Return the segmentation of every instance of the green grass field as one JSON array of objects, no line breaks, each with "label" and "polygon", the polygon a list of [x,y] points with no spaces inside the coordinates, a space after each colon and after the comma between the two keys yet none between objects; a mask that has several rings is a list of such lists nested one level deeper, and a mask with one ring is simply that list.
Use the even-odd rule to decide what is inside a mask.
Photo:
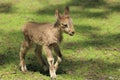
[{"label": "green grass field", "polygon": [[21,30],[23,25],[27,22],[29,21],[44,22],[49,22],[53,23],[55,22],[55,18],[54,13],[56,8],[59,8],[61,12],[62,12],[65,6],[69,5],[71,12],[70,14],[73,19],[74,25],[76,32],[76,34],[72,37],[68,35],[64,34],[64,39],[61,45],[61,48],[63,56],[63,60],[61,64],[57,73],[57,80],[120,80],[120,0],[0,0],[0,80],[50,80],[49,75],[44,73],[42,69],[38,63],[34,54],[34,48],[31,49],[28,53],[26,57],[27,66],[29,70],[29,72],[25,74],[22,73],[19,69],[19,51],[21,44],[23,40],[23,35]]}]

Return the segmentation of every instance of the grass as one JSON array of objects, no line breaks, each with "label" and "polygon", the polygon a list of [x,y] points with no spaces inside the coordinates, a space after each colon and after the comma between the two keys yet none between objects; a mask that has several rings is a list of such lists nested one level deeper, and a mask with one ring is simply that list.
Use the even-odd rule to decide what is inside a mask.
[{"label": "grass", "polygon": [[66,4],[70,6],[71,14],[76,32],[75,36],[71,37],[68,35],[64,34],[64,40],[62,44],[61,43],[61,48],[63,55],[63,61],[61,64],[57,73],[57,80],[120,80],[120,46],[120,1],[118,0],[63,0],[65,1],[57,0],[23,0],[25,1],[17,0],[3,0],[5,1],[0,0],[0,80],[48,80],[50,79],[48,75],[44,73],[42,69],[38,63],[34,54],[34,49],[30,50],[28,53],[26,58],[27,64],[29,71],[27,74],[23,74],[19,69],[18,64],[19,66],[19,51],[21,44],[23,40],[23,35],[21,31],[22,26],[27,22],[29,21],[44,22],[49,22],[53,23],[55,21],[54,12],[56,8],[60,8],[61,13]]}]

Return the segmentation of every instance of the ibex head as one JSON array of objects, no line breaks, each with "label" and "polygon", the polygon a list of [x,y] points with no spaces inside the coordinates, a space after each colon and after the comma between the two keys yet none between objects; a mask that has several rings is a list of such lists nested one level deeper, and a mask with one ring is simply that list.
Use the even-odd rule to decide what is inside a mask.
[{"label": "ibex head", "polygon": [[55,13],[55,14],[59,23],[60,26],[59,26],[63,32],[64,32],[72,36],[73,36],[75,32],[74,27],[72,21],[72,19],[69,14],[70,11],[68,6],[66,6],[64,11],[63,15],[60,14],[58,8]]}]

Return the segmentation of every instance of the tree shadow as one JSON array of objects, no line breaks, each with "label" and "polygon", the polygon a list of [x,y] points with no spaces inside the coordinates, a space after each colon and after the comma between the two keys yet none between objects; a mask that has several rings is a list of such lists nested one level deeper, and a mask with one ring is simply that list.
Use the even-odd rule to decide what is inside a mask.
[{"label": "tree shadow", "polygon": [[0,63],[1,61],[0,65],[3,65],[13,63],[20,64],[18,63],[19,59],[19,55],[20,47],[22,39],[23,35],[22,37],[22,32],[20,31],[16,31],[12,30],[8,32],[4,31],[5,30],[0,30],[0,35],[1,33],[0,38]]},{"label": "tree shadow", "polygon": [[[103,60],[99,59],[85,59],[81,58],[81,59],[76,58],[73,56],[71,57],[64,57],[62,62],[59,67],[57,71],[57,75],[64,74],[66,74],[70,76],[79,77],[81,74],[81,76],[87,78],[85,79],[89,79],[89,78],[93,80],[105,80],[109,79],[109,75],[110,76],[108,73],[110,72],[106,73],[106,71],[115,72],[118,70],[119,70],[120,63],[119,65],[118,61],[117,63],[113,63],[107,62]],[[35,56],[31,55],[32,56],[29,60],[29,63],[31,64],[27,64],[27,67],[29,71],[36,72],[40,72],[40,74],[42,74],[46,76],[49,76],[49,72],[45,72],[43,69],[38,63]],[[114,76],[119,76],[117,75],[111,75]]]},{"label": "tree shadow", "polygon": [[113,5],[108,5],[107,8],[110,9],[111,12],[120,12],[120,3],[113,3]]},{"label": "tree shadow", "polygon": [[[120,42],[120,35],[119,33],[115,34],[99,34],[101,30],[99,27],[90,26],[82,25],[75,25],[76,35],[82,35],[87,38],[88,39],[86,39],[83,41],[80,40],[80,39],[76,41],[68,42],[63,42],[64,45],[62,45],[63,50],[64,49],[68,49],[76,50],[82,48],[93,47],[99,49],[107,49],[120,51],[119,48],[120,50],[119,44],[120,46],[119,40]],[[74,49],[72,47],[70,46],[74,46]],[[113,49],[114,48],[116,49]]]},{"label": "tree shadow", "polygon": [[[75,11],[71,11],[71,14],[74,15],[79,15],[75,17],[81,16],[91,18],[104,18],[111,12],[119,12],[120,10],[120,6],[119,4],[109,5],[103,0],[93,0],[93,1],[97,1],[95,2],[91,2],[92,0],[72,0],[68,3],[63,5],[64,4],[58,5],[48,5],[48,6],[41,10],[41,9],[37,11],[37,14],[50,15],[54,15],[54,12],[56,8],[60,8],[60,11],[62,11],[65,6],[68,5],[76,7],[78,9]],[[107,47],[116,46],[114,47],[119,47],[120,35],[120,34],[111,34],[99,35],[99,33],[100,29],[93,26],[85,25],[74,25],[77,26],[76,29],[77,34],[82,34],[90,39],[87,39],[89,40],[66,43],[61,47],[66,47],[63,49],[69,48],[70,45],[76,46],[76,48],[75,49],[83,47],[83,48],[90,47],[97,47],[102,49]],[[83,67],[88,67],[89,71],[85,75],[84,73],[85,78],[87,75],[89,78],[91,73],[93,76],[97,74],[97,77],[99,78],[103,77],[101,76],[101,72],[99,73],[97,73],[97,69],[98,71],[99,69],[105,71],[103,70],[109,69],[112,71],[119,69],[120,64],[115,63],[115,64],[108,63],[101,60],[95,60],[97,59],[91,60],[75,60],[65,59],[59,69],[57,73],[60,74],[67,74],[76,76],[83,75],[84,72],[77,74],[76,73],[76,69],[82,70]],[[18,64],[19,60],[19,51],[22,39],[22,33],[20,32],[15,31],[6,33],[3,32],[6,32],[1,30],[0,33],[2,37],[5,36],[5,42],[0,42],[0,45],[4,45],[2,49],[2,54],[0,54],[0,65],[8,64],[10,63],[14,63]],[[11,12],[12,4],[0,4],[0,13],[7,13]],[[37,64],[39,63],[32,63],[31,61],[31,64],[28,64],[28,69],[32,71],[39,71],[44,74],[43,69]],[[102,6],[106,8],[106,9],[110,9],[110,10],[103,12],[91,12],[82,10],[86,8],[99,8],[97,7]],[[82,7],[83,8],[81,11],[80,9],[81,5]],[[96,80],[96,78],[94,79],[93,77],[93,80]],[[89,64],[90,66],[90,67],[88,66]],[[63,70],[64,68],[65,70],[65,71]],[[103,75],[105,74],[103,73],[102,73]],[[10,35],[12,36],[7,36]],[[90,65],[92,64],[93,66]],[[35,57],[34,59],[36,59]],[[94,74],[95,72],[96,74]]]},{"label": "tree shadow", "polygon": [[[73,7],[76,9],[72,11],[69,13],[73,15],[73,16],[78,18],[78,17],[93,18],[103,18],[107,19],[107,18],[109,15],[110,14],[114,12],[119,12],[120,10],[120,4],[118,3],[108,3],[104,0],[72,0],[67,3],[65,4],[52,5],[48,4],[49,5],[43,8],[44,9],[40,9],[35,13],[42,15],[54,15],[55,9],[57,9],[57,8],[61,10],[59,11],[63,11],[64,7],[67,5],[71,7]],[[94,10],[93,11],[89,11],[89,9],[96,9],[99,10],[94,12]]]},{"label": "tree shadow", "polygon": [[119,48],[120,43],[119,45],[120,38],[120,34],[108,34],[104,35],[92,36],[91,35],[91,40],[89,40],[81,43],[86,44],[90,45],[88,46],[98,47],[99,49],[106,48],[114,47]]},{"label": "tree shadow", "polygon": [[[58,72],[57,70],[57,75],[64,74],[66,74],[70,76],[75,76],[72,78],[79,77],[81,74],[81,76],[87,78],[85,79],[100,80],[105,80],[109,79],[109,75],[110,76],[107,72],[106,74],[106,71],[115,72],[118,70],[119,70],[119,68],[120,64],[118,62],[114,63],[106,62],[104,60],[98,59],[86,59],[80,58],[82,59],[76,58],[73,56],[71,57],[64,57],[62,62],[60,66],[59,67]],[[31,55],[32,57],[29,58],[29,63],[31,64],[27,64],[27,67],[29,71],[36,72],[40,72],[40,74],[42,74],[46,76],[49,76],[49,72],[44,72],[42,67],[39,65],[35,56]],[[15,62],[15,63],[18,62],[19,59],[18,58],[18,54],[16,57],[16,54],[11,54],[13,53],[9,54],[0,55],[0,61],[3,60],[1,61],[6,61],[5,64],[8,63],[8,64],[12,62],[12,63]],[[114,76],[119,76],[115,74],[116,75],[111,75]],[[4,59],[8,58],[7,59],[7,60]],[[17,58],[18,60],[16,60]],[[1,62],[0,64],[1,66]]]},{"label": "tree shadow", "polygon": [[[93,80],[104,80],[108,79],[109,74],[105,73],[104,72],[108,71],[106,70],[113,72],[118,69],[119,69],[120,64],[118,63],[112,63],[106,62],[102,60],[98,59],[94,59],[90,60],[74,58],[75,57],[68,57],[70,58],[65,57],[59,68],[57,72],[58,76],[60,74],[67,74],[71,76],[78,77],[80,75],[87,78],[91,78]],[[80,25],[76,25],[77,35],[78,33],[78,35],[82,33],[85,37],[86,36],[90,38],[90,40],[82,42],[83,41],[79,41],[75,42],[77,44],[73,44],[72,45],[77,47],[75,49],[82,47],[81,46],[85,48],[90,46],[97,47],[105,48],[106,47],[111,47],[108,45],[110,45],[114,46],[119,45],[120,38],[120,34],[106,35],[100,35],[98,34],[100,30],[99,28],[92,26]],[[1,30],[0,33],[2,37],[4,36],[6,37],[5,41],[6,42],[2,44],[6,47],[2,52],[5,52],[1,54],[0,55],[0,65],[3,65],[12,63],[19,64],[19,54],[20,44],[22,40],[22,32],[20,31],[13,31],[5,33],[5,31],[3,30]],[[37,60],[35,56],[31,55],[31,58],[27,58],[29,61],[28,65],[27,63],[28,70],[35,72],[39,71],[40,73],[44,75],[49,76],[49,73],[44,72],[42,67],[39,65]],[[65,43],[63,47],[70,46],[67,44],[71,44],[72,43]],[[83,71],[84,68],[87,68],[87,71]],[[65,47],[64,49],[66,49]],[[91,36],[92,35],[94,36]]]},{"label": "tree shadow", "polygon": [[95,26],[94,28],[94,26],[84,25],[73,25],[75,26],[75,30],[77,33],[85,35],[86,34],[94,34],[92,33],[97,34],[97,31],[98,33],[101,29],[100,28]]},{"label": "tree shadow", "polygon": [[[19,61],[20,63],[19,57],[19,53],[22,41],[23,41],[23,38],[22,31],[14,31],[14,30],[7,32],[1,29],[0,32],[1,36],[0,37],[0,68],[6,68],[6,65],[13,63],[12,64],[17,66],[17,69],[19,69]],[[33,48],[28,51],[29,54],[26,55],[26,64],[29,71],[35,72],[39,72],[44,75],[49,76],[49,72],[45,72],[41,66],[38,62],[38,60],[37,60],[35,55],[33,54],[30,53],[32,53],[35,51],[32,49],[35,49],[33,45]],[[57,73],[61,74],[61,70],[57,72]],[[42,56],[46,59],[44,55]],[[12,68],[14,68],[13,66]]]},{"label": "tree shadow", "polygon": [[[79,14],[82,16],[80,17],[93,18],[107,18],[108,15],[114,12],[119,12],[120,10],[120,3],[112,2],[113,3],[108,3],[104,0],[72,0],[66,5],[74,6],[79,10],[77,10],[74,12],[73,10],[73,14]],[[99,11],[101,12],[97,11],[97,12],[86,10],[84,9],[96,9],[100,10],[104,9],[104,11]]]},{"label": "tree shadow", "polygon": [[[87,38],[89,39],[87,39],[88,41],[97,37],[98,37],[99,33],[99,31],[100,31],[102,30],[98,27],[91,26],[87,25],[75,25],[76,34],[74,36],[78,35],[82,35]],[[93,45],[91,45],[86,42],[86,38],[84,41],[80,41],[80,38],[79,40],[70,42],[63,42],[64,45],[62,45],[63,49],[72,49],[71,45],[72,47],[73,45],[75,50],[76,48],[76,50],[82,48],[84,48],[92,46]],[[92,38],[91,39],[91,37],[92,37]]]},{"label": "tree shadow", "polygon": [[93,8],[101,6],[106,5],[106,4],[105,0],[71,0],[68,4],[72,6],[82,6],[84,8],[88,8],[95,7]]},{"label": "tree shadow", "polygon": [[0,3],[0,13],[8,13],[12,12],[12,3]]},{"label": "tree shadow", "polygon": [[[100,59],[92,59],[88,60],[82,59],[73,59],[75,60],[71,59],[66,58],[63,62],[62,65],[63,66],[64,64],[64,68],[62,67],[66,73],[64,74],[68,74],[75,77],[76,75],[77,77],[81,75],[88,79],[91,78],[90,80],[107,80],[109,78],[109,74],[104,72],[108,71],[106,70],[113,72],[114,72],[119,69],[120,64],[118,63],[112,63],[106,62]],[[115,76],[114,74],[113,76]]]}]

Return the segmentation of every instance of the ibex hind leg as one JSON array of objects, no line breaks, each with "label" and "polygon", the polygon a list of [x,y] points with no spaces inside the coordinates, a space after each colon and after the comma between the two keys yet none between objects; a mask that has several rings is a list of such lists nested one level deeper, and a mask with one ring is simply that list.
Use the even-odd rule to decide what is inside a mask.
[{"label": "ibex hind leg", "polygon": [[25,62],[25,57],[27,52],[30,47],[30,43],[28,41],[24,41],[22,44],[20,51],[20,67],[22,72],[26,72],[27,70],[27,68]]},{"label": "ibex hind leg", "polygon": [[36,45],[35,52],[36,56],[38,59],[38,61],[42,67],[43,67],[44,71],[48,71],[49,67],[48,69],[48,65],[45,61],[42,56],[42,46],[38,45]]}]

